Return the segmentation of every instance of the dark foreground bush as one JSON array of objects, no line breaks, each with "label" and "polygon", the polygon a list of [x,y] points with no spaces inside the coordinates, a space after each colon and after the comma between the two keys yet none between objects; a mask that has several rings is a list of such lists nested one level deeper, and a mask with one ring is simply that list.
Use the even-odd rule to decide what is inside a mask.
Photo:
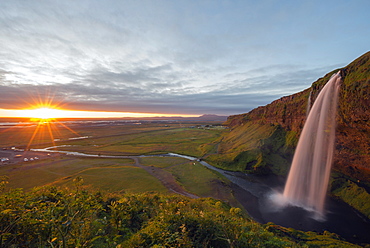
[{"label": "dark foreground bush", "polygon": [[294,238],[271,231],[271,227],[261,225],[251,220],[243,214],[241,209],[231,207],[219,201],[210,198],[202,199],[191,199],[177,195],[137,194],[106,195],[90,190],[84,190],[79,187],[74,190],[49,187],[39,189],[26,193],[19,189],[14,189],[4,193],[0,194],[0,247],[295,247],[306,246],[303,242],[299,243]]}]

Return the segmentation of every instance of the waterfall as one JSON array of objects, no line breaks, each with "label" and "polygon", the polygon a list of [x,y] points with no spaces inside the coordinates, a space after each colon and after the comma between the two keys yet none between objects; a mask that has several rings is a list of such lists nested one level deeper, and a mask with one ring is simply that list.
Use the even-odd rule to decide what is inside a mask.
[{"label": "waterfall", "polygon": [[289,204],[299,206],[313,211],[320,216],[324,216],[324,203],[328,186],[334,150],[335,136],[335,120],[339,89],[342,80],[340,70],[330,78],[319,94],[310,111],[300,137],[294,156],[291,167],[284,190],[283,196]]}]

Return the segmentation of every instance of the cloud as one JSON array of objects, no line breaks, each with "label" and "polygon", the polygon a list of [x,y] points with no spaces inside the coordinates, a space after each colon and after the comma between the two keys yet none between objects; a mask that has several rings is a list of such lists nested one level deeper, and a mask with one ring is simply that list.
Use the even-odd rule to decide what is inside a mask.
[{"label": "cloud", "polygon": [[[260,72],[265,73],[268,68],[260,69],[255,72],[236,73],[235,75],[227,75],[225,81],[212,86],[210,91],[199,92],[196,87],[184,87],[184,83],[179,79],[169,83],[160,83],[160,80],[154,80],[154,75],[159,74],[172,68],[169,64],[166,66],[127,73],[109,73],[102,70],[95,70],[89,75],[85,77],[85,81],[77,81],[67,84],[56,83],[47,86],[41,85],[16,85],[6,86],[0,84],[0,91],[4,93],[4,97],[0,101],[0,108],[9,108],[16,107],[23,108],[38,101],[38,99],[51,99],[65,108],[70,109],[104,111],[108,110],[112,111],[181,114],[199,114],[210,113],[227,115],[247,112],[255,107],[266,104],[283,96],[295,93],[309,87],[317,78],[317,74],[322,76],[331,69],[326,67],[313,70],[297,70],[289,71],[290,66],[282,66],[272,69],[278,72],[269,77],[269,75],[246,78],[246,75],[255,75]],[[228,81],[231,77],[234,81]]]},{"label": "cloud", "polygon": [[[329,71],[341,66],[355,58],[349,50],[337,51],[332,47],[345,46],[349,40],[342,38],[343,30],[333,30],[329,35],[328,30],[340,24],[332,22],[335,11],[343,9],[343,4],[339,4],[333,9],[322,12],[319,7],[326,7],[325,3],[301,3],[294,1],[278,5],[271,1],[245,2],[224,2],[192,1],[176,2],[163,0],[155,1],[51,1],[26,1],[15,0],[0,2],[0,108],[19,108],[43,98],[51,98],[67,107],[90,110],[99,110],[168,113],[199,114],[207,113],[230,114],[242,113],[276,99],[305,89],[314,81]],[[351,17],[346,18],[345,26],[364,22],[369,18],[363,10],[356,16],[356,11],[361,10],[359,4],[353,4],[350,11]],[[356,54],[369,43],[356,40]],[[368,40],[369,36],[362,34],[361,39]]]}]

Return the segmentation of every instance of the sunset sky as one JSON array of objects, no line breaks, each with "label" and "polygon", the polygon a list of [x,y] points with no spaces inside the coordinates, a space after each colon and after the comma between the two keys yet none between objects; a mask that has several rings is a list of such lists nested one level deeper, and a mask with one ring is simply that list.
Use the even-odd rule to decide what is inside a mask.
[{"label": "sunset sky", "polygon": [[226,115],[244,113],[256,107],[307,88],[317,79],[332,70],[346,65],[370,49],[370,0],[315,0],[299,1],[293,0],[225,1],[172,1],[64,0],[0,0],[0,116],[6,116],[10,109],[23,109],[35,104],[45,102],[55,104],[64,109],[78,110],[187,115],[213,114]]}]

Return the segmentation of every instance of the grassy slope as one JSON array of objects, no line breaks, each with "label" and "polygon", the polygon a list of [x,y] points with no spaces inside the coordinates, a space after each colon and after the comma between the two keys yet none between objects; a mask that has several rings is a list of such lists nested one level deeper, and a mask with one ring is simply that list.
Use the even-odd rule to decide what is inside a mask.
[{"label": "grassy slope", "polygon": [[279,175],[284,175],[287,171],[292,152],[292,144],[295,144],[296,139],[293,131],[287,132],[280,127],[275,125],[270,125],[248,122],[240,126],[234,128],[224,136],[219,146],[218,153],[210,155],[207,159],[215,164],[219,167],[230,170],[236,170],[262,174],[272,172]]},{"label": "grassy slope", "polygon": [[245,170],[246,165],[238,162],[232,163],[236,157],[242,152],[248,150],[253,150],[259,147],[262,140],[268,137],[274,131],[274,127],[250,123],[246,123],[246,124],[232,130],[224,136],[218,148],[218,152],[207,157],[207,159],[217,166],[223,168],[231,170]]},{"label": "grassy slope", "polygon": [[366,189],[368,186],[361,184],[359,180],[353,182],[353,179],[338,172],[333,172],[331,177],[330,186],[331,194],[336,197],[342,200],[362,213],[368,218],[370,219],[370,195]]},{"label": "grassy slope", "polygon": [[66,189],[62,190],[54,187],[40,189],[27,193],[18,190],[14,190],[4,193],[0,193],[0,230],[5,230],[0,233],[0,247],[7,247],[114,247],[282,247],[358,247],[358,246],[342,241],[333,234],[328,233],[320,234],[312,232],[301,232],[276,226],[272,224],[264,225],[259,224],[246,217],[239,208],[233,208],[219,201],[208,198],[198,199],[191,199],[180,196],[172,196],[156,194],[117,194],[104,196],[100,193],[85,189],[80,183],[76,182],[75,189]]}]

